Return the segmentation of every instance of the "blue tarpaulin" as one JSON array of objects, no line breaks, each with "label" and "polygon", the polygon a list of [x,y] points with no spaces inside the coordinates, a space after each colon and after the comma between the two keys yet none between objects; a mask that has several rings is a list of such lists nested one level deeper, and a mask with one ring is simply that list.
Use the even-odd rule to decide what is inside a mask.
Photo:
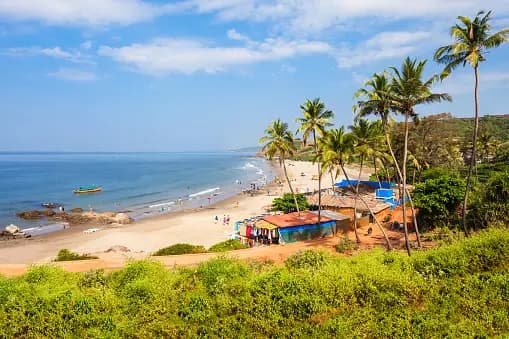
[{"label": "blue tarpaulin", "polygon": [[[365,181],[361,180],[360,182],[371,187],[376,189],[381,188],[388,189],[396,186],[396,184],[391,182],[387,182],[369,181]],[[355,186],[358,182],[358,180],[354,180],[350,179],[349,181],[345,179],[344,178],[341,182],[334,184],[335,187],[344,188],[348,188],[350,184],[351,185]]]}]

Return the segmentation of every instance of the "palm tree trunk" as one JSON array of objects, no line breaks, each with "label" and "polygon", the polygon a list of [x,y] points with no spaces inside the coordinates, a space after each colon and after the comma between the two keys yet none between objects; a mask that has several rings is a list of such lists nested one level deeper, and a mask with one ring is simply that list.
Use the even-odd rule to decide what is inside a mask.
[{"label": "palm tree trunk", "polygon": [[284,173],[286,179],[288,183],[288,185],[294,200],[298,215],[300,216],[300,211],[299,206],[297,201],[296,196],[293,190],[293,188],[290,181],[288,176],[286,167],[285,162],[283,157],[282,161]]},{"label": "palm tree trunk", "polygon": [[[371,208],[367,203],[364,198],[360,196],[360,200],[365,204],[373,218],[375,222],[383,234],[386,241],[387,246],[388,250],[392,250],[392,246],[389,239],[382,226],[376,217],[375,214]],[[341,162],[340,166],[345,177],[345,178],[349,184],[349,187],[352,192],[355,193],[355,190],[353,186],[350,182],[350,180],[347,174],[343,164]]]},{"label": "palm tree trunk", "polygon": [[[416,236],[419,248],[422,248],[422,244],[419,230],[414,206],[413,201],[409,192],[407,190],[406,193],[408,195],[410,204],[411,204],[412,217],[413,219]],[[386,128],[385,129],[385,133],[386,141],[396,169],[399,177],[401,181],[402,175],[402,174],[398,163],[394,153],[392,147],[390,140],[389,134]]]},{"label": "palm tree trunk", "polygon": [[319,159],[318,154],[318,147],[316,139],[316,134],[314,130],[313,131],[313,137],[314,143],[315,153],[317,157],[318,180],[318,227],[320,230],[321,220],[321,174],[321,168]]},{"label": "palm tree trunk", "polygon": [[362,155],[361,157],[359,173],[359,174],[355,190],[354,209],[354,231],[356,238],[356,242],[360,244],[360,239],[358,235],[357,224],[357,202],[359,195],[359,187],[362,171],[363,165],[363,161],[364,159]]},{"label": "palm tree trunk", "polygon": [[373,161],[375,174],[380,189],[382,188],[380,179],[377,171],[376,158],[377,157],[373,157]]},{"label": "palm tree trunk", "polygon": [[478,112],[478,66],[474,67],[475,79],[474,99],[475,103],[475,116],[474,123],[473,142],[472,153],[469,166],[466,185],[463,205],[462,212],[462,220],[464,232],[466,237],[470,236],[469,235],[467,224],[467,213],[468,195],[471,188],[471,181],[472,171],[476,163],[477,139],[479,119]]},{"label": "palm tree trunk", "polygon": [[403,220],[405,239],[405,246],[409,257],[411,255],[408,237],[407,217],[406,208],[406,195],[407,190],[406,185],[406,165],[407,159],[408,137],[409,128],[408,123],[408,112],[405,112],[405,137],[404,141],[403,164],[402,178],[403,190],[403,199],[402,203],[403,211]]},{"label": "palm tree trunk", "polygon": [[333,172],[332,168],[329,172],[330,172],[331,178],[332,188],[334,188],[335,180],[333,173]]}]

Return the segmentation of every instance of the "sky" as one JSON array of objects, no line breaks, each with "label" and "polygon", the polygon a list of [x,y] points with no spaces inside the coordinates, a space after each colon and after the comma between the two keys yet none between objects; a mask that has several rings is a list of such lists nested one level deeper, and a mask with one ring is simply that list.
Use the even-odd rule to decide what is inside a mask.
[{"label": "sky", "polygon": [[[375,72],[380,72],[391,66],[399,67],[405,57],[428,59],[425,74],[431,76],[442,68],[433,62],[433,52],[440,46],[452,43],[449,32],[458,15],[473,17],[480,10],[492,10],[494,32],[509,26],[509,5],[507,0],[484,0],[481,6],[477,0],[436,0],[418,1],[396,0],[152,0],[0,0],[0,151],[210,151],[255,146],[269,123],[279,117],[296,129],[295,118],[301,114],[299,106],[307,99],[321,98],[335,114],[335,126],[352,124],[353,93]],[[509,114],[507,95],[509,88],[509,43],[489,53],[480,67],[480,114]],[[446,112],[462,117],[473,116],[473,70],[466,66],[435,87],[434,91],[451,93],[454,102],[416,107],[421,115]]]}]

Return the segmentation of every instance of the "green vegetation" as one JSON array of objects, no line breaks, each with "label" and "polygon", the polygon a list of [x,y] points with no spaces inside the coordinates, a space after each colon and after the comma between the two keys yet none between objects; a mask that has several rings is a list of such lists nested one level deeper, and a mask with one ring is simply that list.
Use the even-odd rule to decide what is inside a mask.
[{"label": "green vegetation", "polygon": [[229,251],[242,249],[247,248],[237,240],[233,239],[231,239],[215,244],[209,248],[209,252],[225,252]]},{"label": "green vegetation", "polygon": [[348,252],[353,251],[358,249],[358,246],[356,242],[354,242],[347,237],[348,236],[343,236],[339,242],[336,246],[336,251],[340,253]]},{"label": "green vegetation", "polygon": [[417,184],[413,192],[413,196],[416,207],[419,208],[418,220],[420,225],[429,229],[436,225],[449,226],[459,222],[457,211],[463,199],[465,188],[465,181],[454,176],[442,175],[435,178],[428,179],[421,184]]},{"label": "green vegetation", "polygon": [[206,253],[213,252],[224,252],[242,249],[246,247],[237,240],[231,239],[224,241],[220,242],[213,245],[207,250],[203,246],[187,244],[177,244],[166,247],[159,250],[152,254],[154,256],[179,255],[188,254]]},{"label": "green vegetation", "polygon": [[288,124],[283,122],[279,119],[277,119],[268,126],[265,131],[265,135],[260,138],[259,143],[264,144],[262,150],[267,158],[271,160],[277,157],[281,166],[283,167],[284,174],[294,201],[297,212],[300,212],[299,206],[290,180],[288,176],[285,159],[295,154],[295,141],[293,137],[293,133],[288,129]]},{"label": "green vegetation", "polygon": [[471,224],[480,224],[483,228],[493,223],[509,223],[509,168],[504,172],[495,173],[479,188],[478,186],[469,214],[469,219]]},{"label": "green vegetation", "polygon": [[160,249],[153,254],[153,256],[178,255],[187,254],[204,253],[208,251],[202,246],[193,245],[189,244],[176,244]]},{"label": "green vegetation", "polygon": [[58,253],[56,258],[53,260],[56,262],[62,261],[66,261],[83,260],[98,259],[98,257],[97,256],[93,256],[86,254],[81,255],[77,253],[71,251],[67,249],[61,249]]},{"label": "green vegetation", "polygon": [[401,253],[376,250],[349,257],[337,256],[323,252],[305,251],[290,257],[283,266],[244,262],[223,257],[211,260],[193,268],[164,269],[159,263],[147,261],[132,262],[123,270],[107,274],[102,271],[93,271],[83,274],[66,272],[55,266],[32,267],[24,276],[10,279],[0,278],[0,337],[174,337],[185,338],[208,337],[273,337],[286,338],[363,337],[376,338],[399,337],[495,337],[509,334],[509,231],[505,229],[485,231],[466,239],[436,249],[416,253],[410,258]]},{"label": "green vegetation", "polygon": [[290,193],[285,193],[281,198],[277,198],[273,199],[272,206],[272,211],[282,211],[287,213],[296,211],[295,204],[295,200],[299,207],[299,210],[309,210],[309,205],[306,198],[303,194],[296,194],[294,198]]}]

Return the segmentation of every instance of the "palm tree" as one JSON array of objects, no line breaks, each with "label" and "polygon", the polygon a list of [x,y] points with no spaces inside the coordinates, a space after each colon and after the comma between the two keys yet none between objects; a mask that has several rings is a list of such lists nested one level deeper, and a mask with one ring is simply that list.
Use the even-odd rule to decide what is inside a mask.
[{"label": "palm tree", "polygon": [[487,162],[490,158],[492,156],[495,154],[498,146],[498,141],[493,135],[486,131],[484,131],[479,135],[478,140],[478,146],[477,146],[480,150],[480,157],[482,162]]},{"label": "palm tree", "polygon": [[[326,135],[320,140],[319,145],[321,152],[321,156],[325,164],[334,164],[342,170],[344,176],[349,183],[349,187],[352,192],[353,193],[357,192],[351,183],[344,166],[349,160],[353,153],[354,145],[354,139],[351,133],[345,133],[344,127],[342,126],[338,129],[334,129],[327,131]],[[392,249],[391,243],[382,226],[376,217],[373,211],[362,196],[358,198],[365,204],[373,218],[383,234],[385,238],[388,250]]]},{"label": "palm tree", "polygon": [[[379,117],[384,131],[386,144],[389,150],[395,168],[399,178],[400,183],[403,178],[400,167],[392,147],[389,130],[391,121],[390,112],[392,105],[392,96],[391,98],[392,85],[390,81],[388,71],[381,73],[374,73],[371,79],[365,82],[365,88],[358,89],[354,95],[357,98],[361,97],[365,99],[357,102],[354,108],[354,112],[359,117],[364,117],[372,114]],[[418,225],[414,206],[410,194],[406,191],[408,197],[411,204],[412,216],[416,233],[416,237],[420,248],[422,247]]]},{"label": "palm tree", "polygon": [[356,119],[354,125],[350,126],[351,131],[354,142],[354,151],[359,158],[360,164],[358,179],[356,185],[355,192],[354,215],[354,229],[357,242],[360,242],[357,231],[357,202],[359,194],[359,188],[364,162],[367,159],[373,154],[373,151],[381,136],[381,124],[376,121],[371,122],[363,118],[359,119]]},{"label": "palm tree", "polygon": [[404,61],[400,72],[396,67],[391,67],[393,74],[391,84],[391,104],[393,110],[404,115],[404,126],[405,130],[404,137],[404,144],[402,168],[403,202],[403,220],[405,236],[405,245],[409,256],[410,254],[410,248],[408,240],[408,233],[406,208],[407,176],[406,170],[407,166],[408,135],[409,125],[409,118],[419,116],[415,110],[415,106],[421,104],[439,102],[445,100],[452,101],[452,99],[447,93],[431,93],[431,87],[440,78],[435,75],[426,80],[422,79],[426,60],[418,62],[407,57]]},{"label": "palm tree", "polygon": [[478,71],[479,63],[486,60],[485,56],[490,49],[498,47],[503,43],[509,41],[509,28],[504,29],[494,34],[490,35],[491,25],[489,24],[491,11],[484,15],[484,11],[479,11],[473,21],[469,17],[459,16],[458,19],[460,22],[451,27],[450,33],[455,43],[438,48],[434,56],[436,62],[446,65],[442,77],[448,76],[457,66],[469,64],[473,67],[475,76],[474,95],[474,106],[475,110],[474,127],[472,141],[472,155],[470,159],[462,212],[464,233],[468,237],[468,231],[466,223],[466,213],[468,201],[468,196],[471,186],[471,180],[472,172],[476,162],[477,139],[479,124],[478,97],[478,88],[479,84]]},{"label": "palm tree", "polygon": [[289,179],[285,163],[285,158],[294,154],[295,151],[294,140],[292,132],[288,130],[288,124],[283,122],[279,118],[270,124],[265,131],[265,135],[259,139],[259,143],[263,145],[262,151],[265,153],[266,157],[270,160],[277,156],[280,164],[283,168],[284,174],[295,203],[298,215],[300,215],[299,207],[290,179]]},{"label": "palm tree", "polygon": [[301,124],[296,132],[302,132],[303,136],[302,137],[303,144],[305,145],[308,139],[312,136],[315,150],[315,159],[317,163],[318,175],[318,224],[320,227],[321,213],[321,180],[322,174],[317,138],[317,134],[320,138],[325,134],[326,128],[333,125],[328,121],[334,118],[333,112],[325,109],[325,105],[318,97],[312,101],[308,100],[302,105],[300,106],[303,116],[302,118],[297,118],[296,121]]}]

